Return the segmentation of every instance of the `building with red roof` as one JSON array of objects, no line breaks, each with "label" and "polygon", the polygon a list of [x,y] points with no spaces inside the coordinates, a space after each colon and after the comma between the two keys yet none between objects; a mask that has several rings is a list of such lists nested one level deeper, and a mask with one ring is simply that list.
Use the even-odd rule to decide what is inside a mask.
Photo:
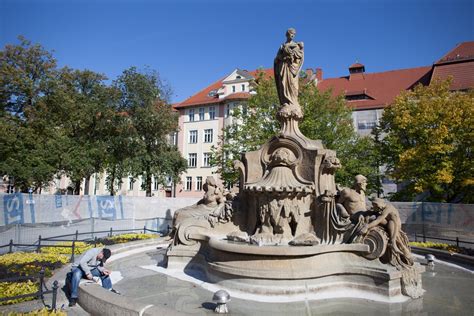
[{"label": "building with red roof", "polygon": [[[452,90],[465,90],[474,88],[474,42],[465,42],[458,45],[439,60],[432,65],[412,68],[373,73],[367,73],[364,64],[357,62],[349,66],[347,75],[336,78],[323,78],[321,69],[307,70],[308,79],[315,82],[318,88],[325,91],[330,89],[334,95],[343,94],[353,111],[354,126],[359,134],[368,135],[381,117],[385,107],[389,106],[400,92],[412,89],[418,84],[427,85],[438,78],[445,79],[450,76],[454,79],[451,86]],[[235,69],[231,74],[213,83],[187,99],[174,105],[175,109],[180,112],[179,124],[180,128],[177,139],[178,146],[182,154],[188,161],[189,168],[182,178],[181,184],[177,186],[176,196],[202,196],[203,184],[207,176],[211,176],[216,172],[216,168],[210,166],[210,159],[211,147],[218,145],[218,138],[222,133],[223,127],[230,122],[232,109],[242,105],[251,96],[250,85],[255,78],[257,70],[251,71]],[[273,69],[261,69],[266,77],[273,77]]]}]

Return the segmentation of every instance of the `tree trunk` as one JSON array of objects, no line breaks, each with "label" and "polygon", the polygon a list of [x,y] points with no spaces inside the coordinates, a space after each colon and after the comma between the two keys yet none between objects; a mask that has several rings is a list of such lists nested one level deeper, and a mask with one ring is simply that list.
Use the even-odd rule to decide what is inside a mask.
[{"label": "tree trunk", "polygon": [[79,180],[75,182],[74,185],[74,195],[79,195],[80,193],[81,181]]},{"label": "tree trunk", "polygon": [[152,189],[151,177],[150,173],[147,172],[146,177],[146,195],[147,197],[151,197],[152,196],[151,193],[152,192],[151,187]]},{"label": "tree trunk", "polygon": [[114,186],[115,178],[115,167],[114,167],[112,172],[110,176],[109,186],[108,188],[111,196],[114,196],[115,194]]},{"label": "tree trunk", "polygon": [[91,176],[89,175],[88,174],[85,178],[84,195],[89,195],[90,185],[90,180]]}]

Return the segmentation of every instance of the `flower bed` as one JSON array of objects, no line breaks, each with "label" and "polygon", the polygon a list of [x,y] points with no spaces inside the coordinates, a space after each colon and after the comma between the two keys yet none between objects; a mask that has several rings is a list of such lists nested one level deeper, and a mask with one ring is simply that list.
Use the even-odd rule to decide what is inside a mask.
[{"label": "flower bed", "polygon": [[[64,255],[58,254],[32,253],[17,252],[15,253],[0,255],[0,279],[22,276],[36,276],[41,270],[43,266],[45,269],[45,276],[51,276],[53,270],[58,268],[69,262],[69,257]],[[2,298],[15,296],[19,295],[36,293],[38,290],[38,278],[33,281],[29,280],[13,282],[0,282],[0,297]],[[34,299],[34,297],[28,297],[26,298],[16,299],[0,302],[1,305],[13,304]]]},{"label": "flower bed", "polygon": [[59,310],[49,310],[45,308],[40,310],[35,310],[27,313],[9,312],[10,313],[4,315],[8,316],[56,316],[67,316],[67,313],[63,311]]},{"label": "flower bed", "polygon": [[458,246],[443,243],[429,242],[410,242],[410,246],[425,248],[430,248],[444,250],[453,253],[457,253],[472,256],[474,256],[474,250],[472,249],[461,247],[456,247]]},{"label": "flower bed", "polygon": [[[66,254],[71,255],[72,253],[72,242],[67,241],[69,242],[60,242],[54,245],[59,246],[65,246],[63,247],[42,247],[41,249],[41,253],[56,254]],[[95,245],[84,242],[75,242],[75,246],[74,251],[75,254],[81,254],[90,249],[94,248],[94,246]],[[100,244],[97,244],[96,247],[101,247],[104,245]]]},{"label": "flower bed", "polygon": [[143,240],[156,238],[157,236],[158,235],[154,234],[132,233],[128,234],[125,234],[117,235],[110,237],[101,238],[97,240],[99,242],[104,245],[110,245],[129,242],[139,240]]}]

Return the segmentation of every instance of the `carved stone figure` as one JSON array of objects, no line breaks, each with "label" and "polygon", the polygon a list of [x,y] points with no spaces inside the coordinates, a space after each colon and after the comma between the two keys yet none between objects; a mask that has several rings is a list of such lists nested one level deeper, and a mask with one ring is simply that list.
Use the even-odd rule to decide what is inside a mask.
[{"label": "carved stone figure", "polygon": [[222,189],[217,186],[216,180],[212,176],[208,176],[204,185],[203,184],[203,189],[205,192],[203,199],[197,204],[204,204],[209,206],[221,204],[225,202],[225,197],[223,196]]},{"label": "carved stone figure", "polygon": [[301,120],[303,115],[298,100],[298,85],[299,75],[304,59],[304,46],[303,42],[294,42],[293,40],[296,34],[296,30],[292,28],[289,28],[286,33],[286,42],[281,45],[276,56],[274,63],[274,73],[277,90],[281,106],[280,115],[287,116],[291,116]]},{"label": "carved stone figure", "polygon": [[350,217],[353,222],[357,222],[360,215],[364,215],[367,210],[365,192],[367,184],[367,178],[362,175],[356,175],[354,181],[353,188],[345,188],[339,192],[339,196],[337,202],[337,206],[339,213],[341,217],[346,218]]},{"label": "carved stone figure", "polygon": [[380,226],[384,228],[388,234],[389,240],[389,249],[391,250],[390,261],[394,266],[401,267],[412,266],[414,262],[411,253],[408,243],[408,239],[406,235],[402,230],[401,226],[401,222],[398,210],[392,205],[379,198],[375,198],[372,202],[373,208],[376,213],[376,219],[372,221],[363,228],[361,232],[365,234],[371,229],[375,227]]},{"label": "carved stone figure", "polygon": [[410,250],[408,236],[401,230],[401,222],[398,210],[393,206],[382,199],[376,198],[372,201],[373,208],[377,215],[376,219],[371,222],[362,228],[361,232],[366,235],[372,234],[373,236],[378,235],[382,236],[383,232],[379,232],[374,235],[375,230],[383,228],[388,235],[388,245],[384,254],[381,258],[381,261],[389,263],[401,271],[401,287],[402,293],[413,298],[421,297],[423,293],[421,275],[416,267]]}]

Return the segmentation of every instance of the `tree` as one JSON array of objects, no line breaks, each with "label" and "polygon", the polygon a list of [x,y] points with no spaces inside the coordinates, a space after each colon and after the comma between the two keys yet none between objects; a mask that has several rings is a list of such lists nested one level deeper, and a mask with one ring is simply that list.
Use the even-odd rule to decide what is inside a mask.
[{"label": "tree", "polygon": [[6,45],[5,49],[0,52],[0,85],[2,88],[0,91],[1,112],[7,111],[12,114],[21,116],[27,107],[33,107],[42,96],[48,93],[50,85],[49,82],[55,78],[56,62],[51,53],[47,51],[39,44],[32,45],[32,43],[20,35],[18,38],[21,43],[18,45]]},{"label": "tree", "polygon": [[474,94],[472,90],[465,92],[451,92],[449,88],[451,80],[437,81],[428,86],[419,85],[412,91],[404,92],[396,98],[392,106],[386,109],[382,118],[379,132],[385,134],[379,145],[383,154],[383,162],[387,164],[388,172],[397,182],[402,183],[403,187],[393,198],[401,200],[411,200],[417,196],[423,200],[442,202],[461,202],[472,203],[474,199],[474,164],[473,153],[474,131]]},{"label": "tree", "polygon": [[[357,135],[352,125],[351,110],[346,104],[343,96],[333,97],[330,91],[320,92],[314,84],[308,83],[305,78],[301,78],[299,100],[304,112],[304,118],[300,125],[300,129],[306,137],[314,139],[321,139],[326,148],[335,150],[344,167],[336,173],[336,179],[340,184],[351,185],[356,174],[362,173],[368,176],[371,189],[380,190],[380,181],[378,181],[378,168],[372,138],[362,138]],[[223,180],[227,183],[235,183],[238,179],[238,173],[233,169],[232,160],[240,158],[240,153],[257,149],[279,132],[280,127],[275,115],[279,108],[279,103],[275,85],[273,78],[266,78],[263,72],[258,72],[252,88],[256,94],[252,94],[247,104],[239,108],[235,108],[232,114],[232,123],[225,127],[218,146],[213,148],[213,164],[217,166]]]},{"label": "tree", "polygon": [[47,104],[47,109],[40,110],[37,116],[47,120],[57,129],[61,131],[61,142],[60,163],[57,167],[59,174],[63,174],[69,177],[73,183],[75,193],[79,194],[81,183],[85,178],[85,194],[88,194],[90,176],[95,173],[99,173],[104,169],[106,154],[106,137],[114,114],[113,99],[113,92],[111,88],[106,86],[104,82],[107,78],[103,75],[89,70],[75,70],[65,67],[59,71],[57,85],[53,92],[44,100]]},{"label": "tree", "polygon": [[134,156],[130,158],[130,171],[135,177],[142,176],[144,188],[147,196],[151,196],[152,178],[162,184],[166,184],[166,177],[170,176],[176,181],[180,174],[187,168],[186,160],[182,158],[176,146],[169,143],[169,135],[178,130],[178,115],[169,104],[170,89],[162,83],[157,72],[149,70],[140,72],[133,67],[124,71],[114,84],[121,94],[118,104],[118,110],[125,112],[133,129],[135,152]]},{"label": "tree", "polygon": [[7,45],[0,53],[0,115],[0,173],[7,176],[14,181],[16,187],[25,192],[31,187],[36,191],[53,180],[58,162],[58,147],[56,146],[59,132],[51,127],[47,121],[38,122],[37,112],[46,107],[44,100],[52,91],[57,74],[56,61],[51,54],[38,44],[33,45],[23,37],[19,37],[20,45]]}]

